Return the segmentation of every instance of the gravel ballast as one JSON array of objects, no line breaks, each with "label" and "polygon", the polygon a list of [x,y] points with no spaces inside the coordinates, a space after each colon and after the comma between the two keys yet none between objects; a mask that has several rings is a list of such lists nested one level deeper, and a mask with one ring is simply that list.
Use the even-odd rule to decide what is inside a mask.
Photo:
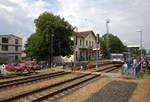
[{"label": "gravel ballast", "polygon": [[109,83],[101,89],[101,90],[94,94],[89,98],[84,102],[128,102],[128,101],[136,87],[137,87],[137,84],[133,82],[116,81],[115,81],[113,81]]}]

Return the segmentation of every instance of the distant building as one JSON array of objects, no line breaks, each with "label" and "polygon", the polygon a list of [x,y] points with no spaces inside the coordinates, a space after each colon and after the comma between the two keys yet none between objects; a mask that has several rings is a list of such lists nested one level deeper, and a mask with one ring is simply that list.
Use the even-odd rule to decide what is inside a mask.
[{"label": "distant building", "polygon": [[0,62],[20,62],[21,60],[22,43],[22,38],[19,37],[12,34],[8,34],[6,35],[0,35]]},{"label": "distant building", "polygon": [[129,51],[133,50],[137,50],[135,51],[139,50],[140,46],[141,45],[127,45],[127,47]]}]

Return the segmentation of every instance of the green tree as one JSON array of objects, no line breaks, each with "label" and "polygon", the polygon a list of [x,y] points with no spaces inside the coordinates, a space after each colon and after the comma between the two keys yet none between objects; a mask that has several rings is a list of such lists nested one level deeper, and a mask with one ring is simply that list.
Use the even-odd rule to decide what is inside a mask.
[{"label": "green tree", "polygon": [[[141,54],[141,50],[136,50],[133,49],[131,50],[130,51],[133,56],[140,56]],[[142,49],[142,54],[146,55],[146,50],[144,49]]]},{"label": "green tree", "polygon": [[[127,51],[127,48],[118,37],[113,35],[114,34],[108,34],[109,42],[109,52],[112,53],[119,53]],[[106,38],[107,34],[105,34],[100,38],[101,44],[100,42],[101,46],[101,51],[105,56],[109,56],[107,54],[106,42]]]},{"label": "green tree", "polygon": [[69,55],[73,53],[73,42],[71,39],[71,38],[73,31],[74,28],[66,21],[65,20],[64,18],[60,18],[60,16],[53,15],[53,14],[48,12],[44,12],[36,19],[34,21],[36,28],[36,32],[29,37],[27,41],[27,43],[25,47],[26,49],[27,55],[35,59],[40,60],[46,60],[50,59],[51,55],[51,51],[52,35],[54,35],[53,38],[53,56],[57,56],[60,55],[64,56]]}]

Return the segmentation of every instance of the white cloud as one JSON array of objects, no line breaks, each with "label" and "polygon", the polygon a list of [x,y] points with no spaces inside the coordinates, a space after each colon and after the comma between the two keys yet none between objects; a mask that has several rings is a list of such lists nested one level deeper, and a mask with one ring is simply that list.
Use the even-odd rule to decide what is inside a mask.
[{"label": "white cloud", "polygon": [[150,44],[149,39],[148,37],[150,32],[148,28],[150,25],[149,19],[150,15],[149,13],[150,11],[150,1],[148,0],[122,0],[75,0],[58,0],[60,4],[62,9],[57,13],[60,14],[66,18],[72,25],[79,27],[79,30],[83,30],[92,29],[96,33],[104,34],[106,32],[105,21],[105,20],[108,16],[110,19],[110,25],[109,23],[110,32],[116,34],[121,40],[127,42],[124,44],[130,44],[132,45],[139,44],[139,37],[140,37],[136,31],[137,28],[140,28],[144,30],[143,35],[144,44],[144,48],[149,49],[150,51],[149,42]]},{"label": "white cloud", "polygon": [[0,1],[0,23],[1,21],[0,28],[0,34],[5,34],[12,33],[17,35],[23,37],[23,44],[32,32],[33,33],[35,28],[33,23],[34,19],[38,17],[39,15],[45,11],[48,11],[47,7],[51,7],[51,3],[46,2],[48,1],[40,0],[35,0],[37,1],[29,0],[6,0],[4,1]]},{"label": "white cloud", "polygon": [[126,44],[132,44],[134,45],[139,44],[139,35],[136,31],[136,29],[143,29],[143,40],[144,48],[149,49],[150,51],[149,40],[149,35],[150,31],[149,28],[150,24],[149,20],[150,16],[149,11],[150,13],[150,1],[148,0],[56,0],[22,0],[1,0],[0,3],[0,23],[1,21],[0,28],[0,33],[15,33],[19,35],[24,36],[24,42],[28,36],[32,33],[33,33],[35,28],[33,23],[34,19],[38,17],[42,12],[47,11],[51,11],[55,14],[57,14],[69,21],[73,26],[77,26],[80,31],[85,30],[92,30],[96,33],[104,34],[106,31],[105,19],[108,17],[110,18],[110,25],[109,23],[110,32],[115,34],[116,35],[124,42],[125,40]]}]

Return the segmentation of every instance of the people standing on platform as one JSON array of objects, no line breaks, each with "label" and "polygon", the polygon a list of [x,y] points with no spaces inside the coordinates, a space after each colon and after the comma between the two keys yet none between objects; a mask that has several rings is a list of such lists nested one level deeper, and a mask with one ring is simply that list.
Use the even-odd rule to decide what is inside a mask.
[{"label": "people standing on platform", "polygon": [[133,70],[131,71],[133,71],[133,75],[135,75],[136,71],[137,59],[135,57],[133,60],[133,68],[132,66]]},{"label": "people standing on platform", "polygon": [[143,71],[146,72],[147,68],[147,63],[145,59],[142,65]]},{"label": "people standing on platform", "polygon": [[122,74],[125,74],[127,72],[128,68],[128,67],[126,60],[122,66]]},{"label": "people standing on platform", "polygon": [[147,66],[148,72],[150,75],[150,65],[149,61],[147,61]]},{"label": "people standing on platform", "polygon": [[71,71],[73,71],[73,68],[74,64],[72,60],[71,61]]},{"label": "people standing on platform", "polygon": [[66,61],[62,60],[62,65],[64,69],[65,67],[65,62]]},{"label": "people standing on platform", "polygon": [[133,67],[135,67],[137,63],[137,61],[135,57],[133,60]]}]

